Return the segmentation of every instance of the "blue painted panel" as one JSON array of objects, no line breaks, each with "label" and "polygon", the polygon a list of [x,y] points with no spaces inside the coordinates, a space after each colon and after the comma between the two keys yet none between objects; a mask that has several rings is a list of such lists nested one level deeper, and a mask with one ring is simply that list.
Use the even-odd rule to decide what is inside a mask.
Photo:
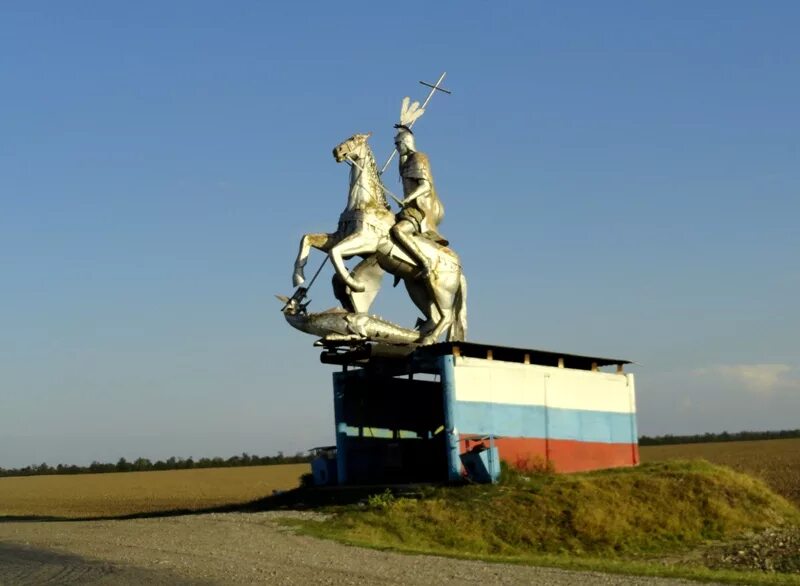
[{"label": "blue painted panel", "polygon": [[606,412],[558,409],[551,409],[549,411],[550,435],[553,439],[569,439],[583,441],[593,441],[609,443],[629,443],[630,427],[630,415]]},{"label": "blue painted panel", "polygon": [[545,437],[545,417],[544,408],[537,406],[524,406],[493,403],[456,401],[454,411],[455,425],[459,433],[486,435],[492,434],[513,437]]},{"label": "blue painted panel", "polygon": [[501,404],[495,403],[456,401],[454,408],[454,424],[460,434],[493,435],[511,437],[548,438],[559,440],[571,440],[608,443],[636,443],[635,428],[635,414],[604,412],[551,408],[547,410],[547,421],[544,407],[540,406]]},{"label": "blue painted panel", "polygon": [[638,430],[636,417],[632,417],[630,424],[631,429],[630,431],[631,437],[637,438],[637,443],[638,441]]},{"label": "blue painted panel", "polygon": [[457,434],[455,422],[456,418],[455,411],[456,402],[455,397],[454,357],[450,355],[444,355],[439,358],[439,366],[443,391],[444,411],[446,442],[448,469],[448,478],[452,481],[459,480],[461,473],[461,465],[459,457],[459,438]]}]

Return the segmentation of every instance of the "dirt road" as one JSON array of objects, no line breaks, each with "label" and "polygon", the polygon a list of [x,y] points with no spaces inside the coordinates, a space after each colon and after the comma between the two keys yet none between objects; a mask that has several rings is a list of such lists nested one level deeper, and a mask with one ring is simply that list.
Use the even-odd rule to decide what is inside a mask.
[{"label": "dirt road", "polygon": [[636,584],[661,585],[691,583],[673,580],[574,572],[552,569],[458,560],[428,556],[411,556],[352,547],[298,535],[284,529],[275,521],[279,516],[307,517],[313,513],[262,512],[211,514],[113,521],[23,522],[0,521],[0,585],[38,584],[273,584],[302,585],[317,584],[340,585],[383,584],[550,584],[554,585],[589,584],[630,586]]}]

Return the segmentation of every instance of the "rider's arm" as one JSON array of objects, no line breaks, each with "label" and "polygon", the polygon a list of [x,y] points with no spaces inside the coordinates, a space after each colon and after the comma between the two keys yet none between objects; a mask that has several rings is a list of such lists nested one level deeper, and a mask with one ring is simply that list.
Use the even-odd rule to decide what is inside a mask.
[{"label": "rider's arm", "polygon": [[425,179],[419,179],[417,187],[403,200],[403,207],[407,206],[420,197],[428,194],[431,190],[431,185],[429,181]]}]

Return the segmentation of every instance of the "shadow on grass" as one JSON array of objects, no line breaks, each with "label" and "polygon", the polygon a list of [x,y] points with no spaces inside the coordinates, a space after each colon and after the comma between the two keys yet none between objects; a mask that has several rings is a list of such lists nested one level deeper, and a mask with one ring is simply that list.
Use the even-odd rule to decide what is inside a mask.
[{"label": "shadow on grass", "polygon": [[326,507],[353,505],[366,500],[369,496],[389,490],[395,495],[410,498],[418,498],[422,495],[423,485],[371,485],[365,486],[330,487],[302,487],[280,492],[248,502],[194,509],[183,508],[117,515],[70,517],[35,515],[0,515],[0,523],[15,522],[76,522],[126,520],[198,515],[217,513],[250,513],[279,510],[313,510]]}]

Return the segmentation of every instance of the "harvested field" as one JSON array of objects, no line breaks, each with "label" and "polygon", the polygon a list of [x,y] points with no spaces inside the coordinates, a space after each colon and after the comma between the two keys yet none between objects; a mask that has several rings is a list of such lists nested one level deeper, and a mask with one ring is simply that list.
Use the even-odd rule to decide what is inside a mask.
[{"label": "harvested field", "polygon": [[308,463],[282,465],[119,473],[39,476],[0,478],[0,517],[17,516],[66,517],[72,518],[117,516],[180,509],[199,509],[246,502],[271,495],[274,490],[285,490],[298,486],[300,476],[310,471]]},{"label": "harvested field", "polygon": [[725,465],[742,472],[753,475],[765,481],[773,490],[796,504],[800,506],[800,438],[790,439],[687,444],[658,446],[640,446],[640,455],[643,463],[674,459],[702,458],[714,463]]}]

